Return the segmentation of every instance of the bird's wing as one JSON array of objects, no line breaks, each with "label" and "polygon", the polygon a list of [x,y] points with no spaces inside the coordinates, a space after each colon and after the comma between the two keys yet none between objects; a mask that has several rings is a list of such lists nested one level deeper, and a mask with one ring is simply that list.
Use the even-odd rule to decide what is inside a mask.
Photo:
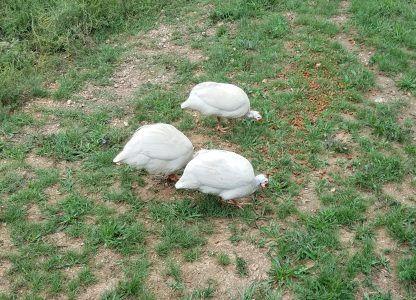
[{"label": "bird's wing", "polygon": [[254,172],[250,162],[243,157],[232,152],[219,150],[205,150],[203,153],[196,155],[194,159],[189,163],[185,169],[183,176],[185,181],[187,177],[192,182],[199,182],[200,185],[208,186],[214,188],[227,190],[250,184],[253,182],[254,176]]},{"label": "bird's wing", "polygon": [[173,160],[194,150],[191,142],[186,136],[171,125],[167,124],[156,124],[152,125],[146,125],[139,128],[128,142],[123,150],[127,156],[141,154],[150,158],[154,158],[162,160]]},{"label": "bird's wing", "polygon": [[244,91],[235,85],[219,83],[214,83],[208,82],[201,86],[197,86],[191,91],[190,98],[191,100],[193,97],[197,98],[206,105],[219,110],[229,112],[237,111],[243,109],[248,111],[250,106],[248,97]]}]

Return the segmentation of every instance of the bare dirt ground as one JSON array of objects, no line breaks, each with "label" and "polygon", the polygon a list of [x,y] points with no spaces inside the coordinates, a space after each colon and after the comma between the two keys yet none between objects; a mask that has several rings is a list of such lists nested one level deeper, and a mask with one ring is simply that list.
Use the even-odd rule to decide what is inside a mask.
[{"label": "bare dirt ground", "polygon": [[96,278],[97,283],[87,287],[80,295],[78,299],[83,300],[95,299],[99,299],[102,294],[106,291],[110,291],[116,287],[118,282],[124,279],[123,273],[120,267],[120,263],[122,258],[120,254],[115,253],[115,252],[108,249],[102,249],[97,253],[92,262],[90,266]]},{"label": "bare dirt ground", "polygon": [[7,292],[11,290],[11,284],[8,278],[7,273],[12,265],[10,261],[2,256],[15,252],[15,248],[10,238],[10,235],[6,226],[4,223],[0,223],[0,238],[1,236],[0,245],[0,291],[4,291]]},{"label": "bare dirt ground", "polygon": [[385,228],[379,228],[376,234],[376,252],[380,255],[385,256],[388,260],[389,268],[380,268],[374,275],[373,273],[374,282],[379,288],[381,290],[386,293],[390,292],[394,298],[402,298],[406,295],[396,276],[393,274],[397,272],[397,261],[398,261],[396,253],[400,253],[401,250],[398,246],[396,242],[392,239],[388,233]]},{"label": "bare dirt ground", "polygon": [[[230,238],[232,235],[228,228],[228,222],[224,220],[215,220],[215,232],[207,237],[207,243],[202,248],[200,258],[195,262],[190,263],[182,260],[184,259],[178,256],[175,260],[181,267],[184,286],[184,294],[191,294],[193,290],[207,288],[211,283],[215,288],[215,298],[220,299],[229,299],[233,297],[237,297],[252,283],[268,279],[267,271],[270,269],[270,261],[267,255],[267,249],[258,247],[243,240],[236,244],[231,243]],[[178,292],[169,287],[172,283],[171,278],[162,275],[166,269],[166,262],[161,261],[157,255],[152,256],[153,262],[151,272],[148,279],[148,286],[155,294],[158,299],[173,299],[178,296]],[[247,262],[248,276],[240,276],[235,269],[235,260],[237,256],[242,258]],[[217,260],[217,255],[221,253],[226,253],[231,259],[231,264],[224,266],[220,265]]]}]

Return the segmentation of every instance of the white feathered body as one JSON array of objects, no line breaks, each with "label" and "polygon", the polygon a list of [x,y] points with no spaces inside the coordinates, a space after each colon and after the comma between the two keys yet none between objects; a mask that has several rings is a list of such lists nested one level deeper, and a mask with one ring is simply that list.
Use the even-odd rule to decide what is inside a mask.
[{"label": "white feathered body", "polygon": [[231,84],[211,82],[202,82],[204,83],[197,84],[191,91],[188,99],[180,105],[184,109],[188,108],[198,111],[205,115],[211,115],[228,118],[238,118],[247,114],[250,110],[250,102],[246,93],[240,88]]},{"label": "white feathered body", "polygon": [[193,147],[191,141],[181,132],[173,126],[168,124],[158,123],[159,124],[145,125],[138,129],[124,147],[122,151],[114,158],[113,162],[123,162],[133,167],[140,169],[146,169],[149,174],[160,174],[169,175],[183,168],[190,160],[193,154]]},{"label": "white feathered body", "polygon": [[255,174],[251,163],[245,158],[233,152],[222,150],[201,150],[196,153],[194,157],[187,165],[180,180],[176,183],[175,187],[179,189],[183,188],[188,189],[196,189],[204,193],[217,195],[226,200],[244,197],[252,193],[256,190]]}]

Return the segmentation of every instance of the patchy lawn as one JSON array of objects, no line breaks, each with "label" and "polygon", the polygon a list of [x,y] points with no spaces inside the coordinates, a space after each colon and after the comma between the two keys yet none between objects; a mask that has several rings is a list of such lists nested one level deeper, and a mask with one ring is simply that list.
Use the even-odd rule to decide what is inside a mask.
[{"label": "patchy lawn", "polygon": [[[137,33],[111,36],[89,66],[88,75],[77,79],[77,72],[46,82],[46,92],[31,99],[4,119],[0,126],[0,299],[291,299],[414,299],[416,292],[416,106],[415,90],[416,34],[416,4],[406,0],[342,1],[224,1],[209,0],[182,3],[175,13],[161,11],[158,19]],[[217,148],[235,151],[250,159],[257,171],[272,174],[269,189],[252,195],[243,210],[223,205],[214,197],[191,191],[177,191],[158,177],[121,165],[114,165],[111,161],[138,126],[155,122],[172,123],[190,138],[196,148]],[[248,93],[253,107],[264,115],[264,123],[253,123],[247,120],[233,120],[229,133],[217,134],[214,119],[179,109],[181,104],[195,83],[208,80],[236,83]],[[97,81],[91,73],[96,66],[100,75]]]}]

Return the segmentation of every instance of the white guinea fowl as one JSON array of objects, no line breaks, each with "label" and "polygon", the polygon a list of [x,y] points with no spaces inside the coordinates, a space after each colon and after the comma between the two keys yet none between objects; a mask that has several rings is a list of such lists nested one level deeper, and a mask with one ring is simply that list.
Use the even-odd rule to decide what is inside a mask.
[{"label": "white guinea fowl", "polygon": [[268,184],[268,179],[267,175],[262,174],[255,176],[253,168],[250,162],[244,157],[233,152],[222,150],[200,150],[195,154],[193,159],[186,166],[182,176],[175,186],[178,189],[196,189],[204,193],[218,195],[224,201],[229,201],[236,206],[241,207],[235,199],[243,197],[253,193],[259,187],[266,188]]},{"label": "white guinea fowl", "polygon": [[137,129],[132,138],[127,143],[119,154],[114,158],[113,162],[117,163],[122,162],[139,169],[146,169],[151,174],[158,174],[169,175],[168,179],[177,180],[175,172],[184,167],[190,160],[193,154],[193,146],[190,140],[181,132],[171,125],[162,123],[145,125]]},{"label": "white guinea fowl", "polygon": [[218,123],[217,126],[217,130],[224,133],[227,129],[222,127],[220,121],[220,117],[229,118],[238,118],[243,116],[260,121],[262,118],[259,112],[250,110],[250,102],[248,96],[242,89],[237,86],[232,84],[212,82],[203,82],[193,87],[187,100],[181,104],[181,109],[192,109],[198,111],[204,115],[212,116],[217,116]]}]

